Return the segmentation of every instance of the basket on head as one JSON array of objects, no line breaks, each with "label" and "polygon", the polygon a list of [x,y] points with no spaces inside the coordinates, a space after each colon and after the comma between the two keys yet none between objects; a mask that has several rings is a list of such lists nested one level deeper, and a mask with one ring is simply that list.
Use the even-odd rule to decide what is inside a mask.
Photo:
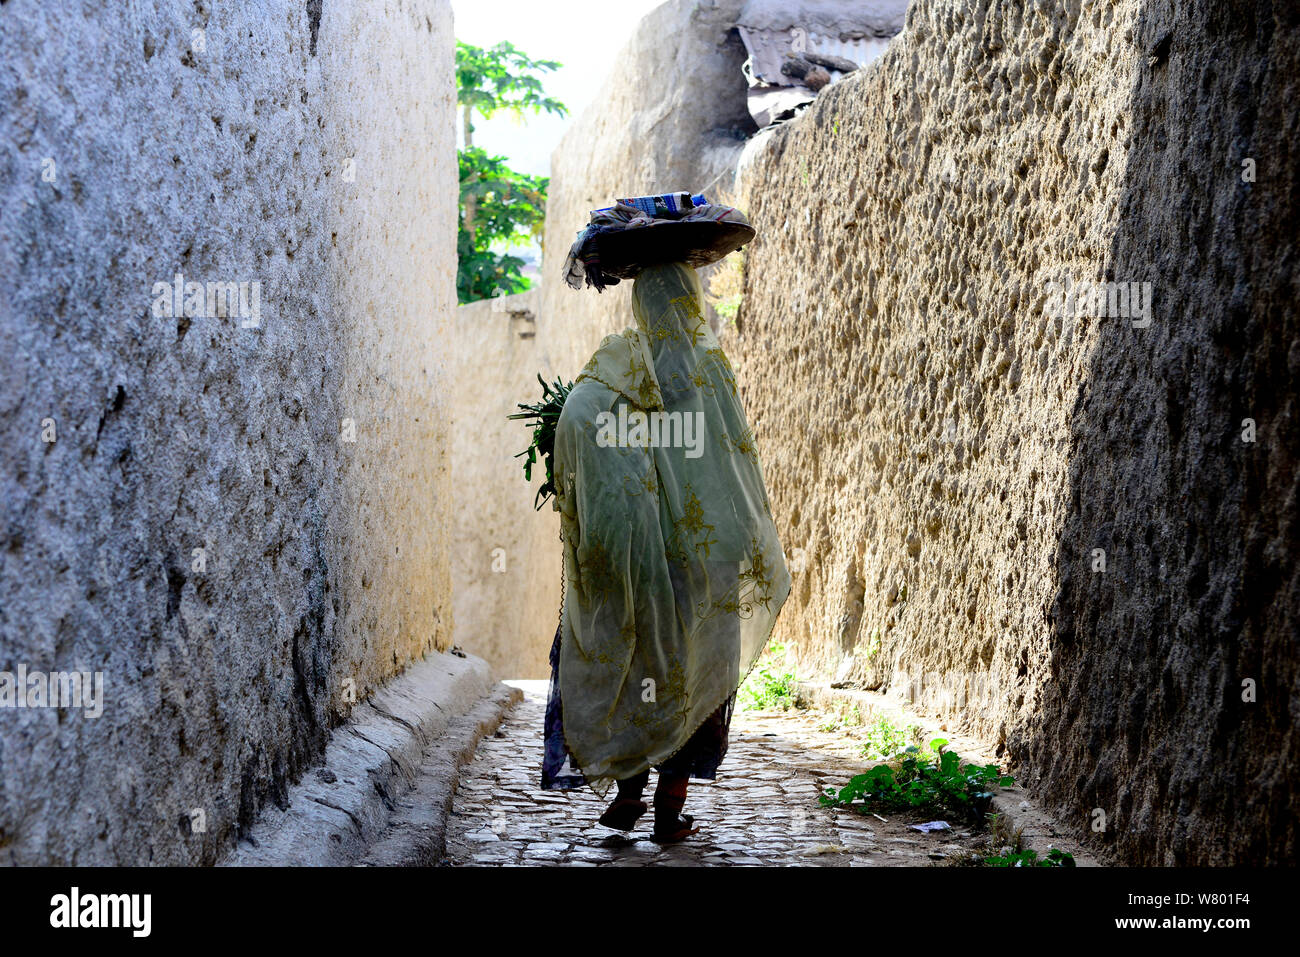
[{"label": "basket on head", "polygon": [[601,290],[622,280],[635,278],[646,266],[668,262],[682,262],[696,268],[714,263],[751,241],[756,234],[741,212],[733,208],[709,204],[703,196],[683,192],[616,200],[616,205],[592,211],[588,226],[580,232],[565,262],[565,279],[571,287],[579,289],[585,284]]}]

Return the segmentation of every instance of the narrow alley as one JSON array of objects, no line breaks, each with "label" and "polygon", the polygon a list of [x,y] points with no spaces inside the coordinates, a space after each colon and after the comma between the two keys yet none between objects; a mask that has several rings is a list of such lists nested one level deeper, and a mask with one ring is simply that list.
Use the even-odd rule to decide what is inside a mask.
[{"label": "narrow alley", "polygon": [[[122,900],[140,912],[131,932],[193,942],[196,900],[231,904],[231,931],[281,923],[301,948],[300,925],[330,938],[334,915],[454,906],[441,888],[554,908],[531,876],[496,867],[745,867],[817,868],[798,872],[874,902],[868,916],[939,902],[950,927],[989,919],[986,887],[970,870],[1062,868],[1034,884],[1042,907],[1020,895],[1013,930],[1243,928],[1286,905],[1250,900],[1252,872],[1279,872],[1300,860],[1300,4],[1261,0],[0,0],[0,869],[21,868],[4,894],[25,930],[125,930]],[[618,792],[550,790],[568,751]],[[821,867],[917,867],[923,892],[899,874],[838,879]],[[548,681],[563,689],[564,708],[546,715]]]}]

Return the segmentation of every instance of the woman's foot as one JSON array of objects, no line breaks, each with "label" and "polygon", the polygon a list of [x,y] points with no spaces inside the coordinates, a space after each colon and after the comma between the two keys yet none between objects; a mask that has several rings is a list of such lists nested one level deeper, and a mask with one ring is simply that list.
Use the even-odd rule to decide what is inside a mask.
[{"label": "woman's foot", "polygon": [[652,841],[663,844],[668,843],[676,843],[698,832],[700,828],[693,825],[694,818],[690,815],[680,814],[671,818],[663,817],[656,815],[655,827],[651,837]]},{"label": "woman's foot", "polygon": [[655,825],[651,839],[658,843],[676,843],[697,832],[700,828],[693,826],[693,817],[681,813],[687,793],[688,777],[662,773],[661,771],[654,798],[655,812]]},{"label": "woman's foot", "polygon": [[619,798],[613,802],[599,819],[598,823],[604,826],[623,831],[632,831],[640,817],[646,813],[648,806],[644,801],[630,798]]}]

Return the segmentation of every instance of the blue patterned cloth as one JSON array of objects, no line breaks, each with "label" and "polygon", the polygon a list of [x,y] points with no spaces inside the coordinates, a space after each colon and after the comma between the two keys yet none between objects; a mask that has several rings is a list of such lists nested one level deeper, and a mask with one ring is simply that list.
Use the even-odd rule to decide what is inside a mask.
[{"label": "blue patterned cloth", "polygon": [[[628,229],[659,228],[687,222],[748,224],[743,214],[732,207],[711,205],[703,194],[692,194],[683,191],[674,193],[617,199],[615,205],[591,211],[587,226],[580,230],[565,259],[564,268],[565,282],[574,289],[582,289],[584,285],[593,286],[600,291],[607,286],[619,283],[621,278],[606,273],[601,265],[598,237],[608,233],[621,232]],[[682,247],[678,258],[685,261],[692,248]],[[660,234],[666,244],[673,244],[672,233]],[[705,261],[712,262],[721,256],[715,255]],[[692,266],[702,265],[693,261]]]},{"label": "blue patterned cloth", "polygon": [[[672,217],[689,211],[695,207],[708,204],[703,194],[692,194],[682,191],[674,193],[626,198],[619,198],[617,202],[635,208],[645,215],[656,217]],[[616,207],[606,207],[594,212],[601,212]]]}]

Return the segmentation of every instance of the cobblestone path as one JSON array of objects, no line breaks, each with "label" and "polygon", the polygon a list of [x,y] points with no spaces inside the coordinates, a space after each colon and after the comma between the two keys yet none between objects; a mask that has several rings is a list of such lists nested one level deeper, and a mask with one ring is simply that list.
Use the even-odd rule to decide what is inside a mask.
[{"label": "cobblestone path", "polygon": [[[867,766],[845,735],[818,729],[819,716],[810,712],[735,712],[728,754],[715,782],[691,782],[685,809],[703,829],[682,843],[662,847],[649,840],[653,811],[647,812],[631,835],[605,828],[596,823],[606,804],[590,791],[541,791],[539,784],[545,682],[510,682],[524,690],[525,698],[506,717],[496,735],[485,739],[462,773],[448,826],[446,866],[877,866],[928,865],[981,843],[965,829],[926,834],[908,828],[923,820],[896,815],[886,819],[818,807],[817,796],[824,787],[841,786]],[[647,803],[656,782],[652,771]]]}]

